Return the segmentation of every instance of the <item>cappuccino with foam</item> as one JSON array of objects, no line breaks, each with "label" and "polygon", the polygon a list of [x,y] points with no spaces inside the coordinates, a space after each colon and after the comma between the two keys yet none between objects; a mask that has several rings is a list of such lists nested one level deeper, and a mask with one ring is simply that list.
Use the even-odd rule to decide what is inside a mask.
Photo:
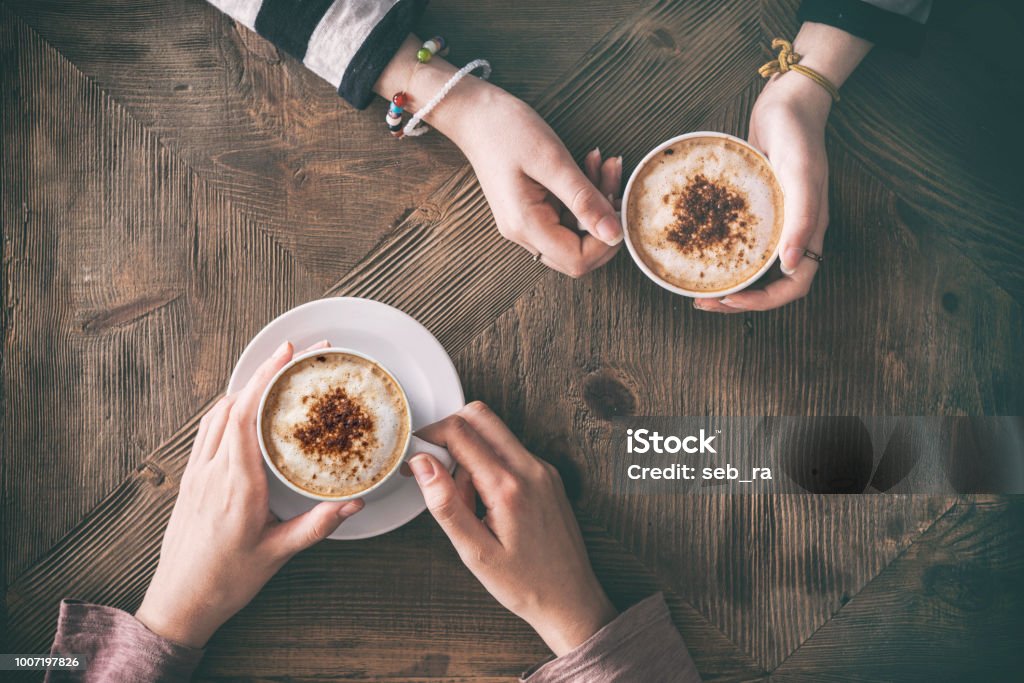
[{"label": "cappuccino with foam", "polygon": [[763,274],[774,260],[782,230],[783,212],[783,193],[767,160],[745,142],[725,134],[695,134],[683,136],[661,147],[647,157],[634,172],[626,191],[623,212],[628,246],[635,259],[652,279],[690,296],[719,296],[739,290]]},{"label": "cappuccino with foam", "polygon": [[260,433],[266,454],[275,469],[295,487],[314,495],[332,498],[354,496],[376,485],[390,474],[401,462],[410,437],[410,412],[405,394],[390,373],[370,359],[344,351],[329,350],[303,358],[284,370],[268,389],[260,416]]}]

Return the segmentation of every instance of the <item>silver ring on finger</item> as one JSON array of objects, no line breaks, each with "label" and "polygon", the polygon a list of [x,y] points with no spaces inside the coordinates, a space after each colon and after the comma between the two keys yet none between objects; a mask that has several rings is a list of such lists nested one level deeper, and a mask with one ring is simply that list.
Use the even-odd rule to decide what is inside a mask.
[{"label": "silver ring on finger", "polygon": [[820,254],[808,249],[804,249],[803,255],[808,258],[815,261],[820,265],[824,262],[824,257]]}]

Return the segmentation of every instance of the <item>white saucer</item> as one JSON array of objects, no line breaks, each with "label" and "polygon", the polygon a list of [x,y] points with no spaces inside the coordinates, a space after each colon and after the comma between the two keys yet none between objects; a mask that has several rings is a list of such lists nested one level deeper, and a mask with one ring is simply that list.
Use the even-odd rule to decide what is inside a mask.
[{"label": "white saucer", "polygon": [[[441,344],[424,326],[408,315],[388,305],[367,299],[339,297],[318,300],[299,306],[277,317],[256,335],[240,356],[228,384],[229,393],[241,389],[259,366],[283,341],[291,341],[298,351],[326,338],[332,345],[349,348],[369,354],[395,375],[410,400],[414,431],[447,416],[464,406],[464,395],[456,369]],[[397,473],[378,489],[365,496],[365,508],[340,526],[329,538],[340,540],[362,539],[384,534],[409,522],[426,508],[419,489],[413,478]],[[268,471],[270,509],[281,520],[289,519],[312,508],[317,503],[290,490]]]}]

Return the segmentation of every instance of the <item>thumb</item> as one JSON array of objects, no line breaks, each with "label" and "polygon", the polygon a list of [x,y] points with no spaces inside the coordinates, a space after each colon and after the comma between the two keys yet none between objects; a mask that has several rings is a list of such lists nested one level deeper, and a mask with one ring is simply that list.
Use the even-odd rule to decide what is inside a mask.
[{"label": "thumb", "polygon": [[421,490],[428,509],[463,558],[467,557],[465,551],[472,549],[485,549],[489,544],[498,543],[485,525],[467,504],[450,473],[430,455],[421,453],[413,457],[409,462],[410,467]]},{"label": "thumb", "polygon": [[571,157],[567,150],[563,150],[556,165],[546,166],[533,177],[559,199],[576,218],[580,228],[585,230],[604,243],[614,246],[623,240],[623,232],[618,214],[611,203],[587,177]]},{"label": "thumb", "polygon": [[290,556],[308,548],[325,539],[338,528],[340,524],[363,508],[365,503],[360,499],[348,501],[320,503],[310,510],[276,526],[272,544],[285,556]]},{"label": "thumb", "polygon": [[818,228],[821,213],[824,177],[808,168],[800,171],[778,169],[779,179],[784,191],[784,218],[779,250],[780,266],[784,274],[791,275],[795,271]]}]

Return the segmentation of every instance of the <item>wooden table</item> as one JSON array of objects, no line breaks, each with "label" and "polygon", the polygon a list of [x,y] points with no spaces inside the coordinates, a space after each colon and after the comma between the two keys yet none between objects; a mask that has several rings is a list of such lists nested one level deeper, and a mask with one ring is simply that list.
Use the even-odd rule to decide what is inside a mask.
[{"label": "wooden table", "polygon": [[[458,150],[437,135],[398,144],[383,132],[383,101],[359,113],[293,60],[198,0],[2,0],[0,33],[3,137],[3,564],[8,652],[45,652],[61,596],[72,596],[132,609],[144,593],[199,416],[221,390],[242,347],[270,318],[301,302],[336,293],[370,297],[398,306],[429,326],[453,356],[469,397],[486,400],[538,452],[564,470],[598,573],[620,606],[662,589],[703,675],[711,680],[1010,680],[1024,666],[1024,504],[997,497],[687,496],[611,497],[610,417],[623,414],[1021,414],[1024,406],[1023,146],[1018,126],[1024,95],[1017,66],[1024,17],[1013,1],[972,3],[970,9],[939,8],[923,57],[873,53],[849,82],[830,120],[831,216],[826,262],[808,299],[771,313],[725,317],[701,313],[646,280],[625,254],[579,282],[549,272],[498,236],[485,200]],[[437,0],[422,25],[452,38],[454,61],[489,57],[497,82],[536,106],[578,156],[593,146],[625,155],[627,173],[652,145],[679,132],[707,128],[744,134],[770,38],[795,34],[795,1],[686,2],[527,0],[510,3]],[[547,654],[540,640],[478,587],[429,516],[364,543],[325,543],[292,561],[243,612],[216,635],[198,674],[199,679],[507,680]]]}]

